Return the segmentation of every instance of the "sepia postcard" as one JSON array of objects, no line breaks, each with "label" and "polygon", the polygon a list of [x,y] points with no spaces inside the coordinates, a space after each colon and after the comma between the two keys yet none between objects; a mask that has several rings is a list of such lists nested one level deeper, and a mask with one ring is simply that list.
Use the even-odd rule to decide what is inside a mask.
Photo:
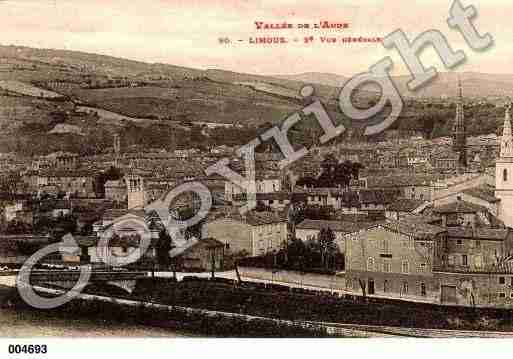
[{"label": "sepia postcard", "polygon": [[[511,98],[513,94],[513,3],[508,0],[396,0],[258,0],[6,0],[0,4],[0,358],[32,358],[91,357],[91,351],[141,356],[193,355],[177,344],[208,340],[194,355],[261,356],[263,347],[279,356],[338,355],[341,346],[359,343],[345,355],[363,355],[359,348],[375,343],[371,350],[384,350],[391,338],[432,338],[420,355],[434,355],[435,345],[454,338],[478,339],[482,350],[491,338],[513,339],[513,143]],[[275,338],[295,352],[269,346]],[[402,350],[417,342],[408,341]]]}]

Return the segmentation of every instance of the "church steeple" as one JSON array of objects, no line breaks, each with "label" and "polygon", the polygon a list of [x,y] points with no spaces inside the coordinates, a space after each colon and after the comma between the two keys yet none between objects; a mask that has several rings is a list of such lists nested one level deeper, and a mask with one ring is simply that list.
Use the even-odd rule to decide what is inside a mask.
[{"label": "church steeple", "polygon": [[503,129],[503,133],[500,144],[500,154],[496,161],[495,190],[495,196],[500,200],[498,208],[498,217],[504,222],[506,226],[513,228],[513,145],[510,112],[511,105],[508,103],[505,109],[505,115]]},{"label": "church steeple", "polygon": [[456,113],[454,121],[453,130],[453,151],[460,154],[460,164],[466,168],[467,163],[466,152],[466,134],[464,113],[462,91],[461,82],[458,78],[458,92],[459,96],[458,101],[456,105]]},{"label": "church steeple", "polygon": [[509,158],[513,157],[513,150],[512,131],[511,126],[510,109],[511,105],[509,102],[506,106],[505,116],[503,128],[503,132],[501,140],[500,153],[500,158]]}]

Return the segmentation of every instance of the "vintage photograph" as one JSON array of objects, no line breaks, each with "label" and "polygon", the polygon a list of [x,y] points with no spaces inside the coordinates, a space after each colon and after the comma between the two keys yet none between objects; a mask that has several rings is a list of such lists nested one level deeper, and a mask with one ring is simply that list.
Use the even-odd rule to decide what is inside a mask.
[{"label": "vintage photograph", "polygon": [[[513,332],[513,72],[513,5],[510,1],[458,0],[417,1],[343,0],[308,1],[178,0],[8,0],[0,2],[0,337],[6,338],[0,356],[52,354],[48,338],[304,338],[513,338]],[[33,342],[16,342],[17,338],[34,338]]]}]

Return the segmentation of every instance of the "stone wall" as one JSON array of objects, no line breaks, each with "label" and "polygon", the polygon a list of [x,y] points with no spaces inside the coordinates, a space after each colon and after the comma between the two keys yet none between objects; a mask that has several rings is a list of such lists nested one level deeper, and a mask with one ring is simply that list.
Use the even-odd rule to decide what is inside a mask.
[{"label": "stone wall", "polygon": [[256,279],[288,283],[296,285],[314,287],[318,287],[333,290],[345,290],[345,279],[343,275],[332,275],[322,274],[306,273],[288,270],[282,270],[274,271],[269,269],[250,267],[239,267],[240,276]]}]

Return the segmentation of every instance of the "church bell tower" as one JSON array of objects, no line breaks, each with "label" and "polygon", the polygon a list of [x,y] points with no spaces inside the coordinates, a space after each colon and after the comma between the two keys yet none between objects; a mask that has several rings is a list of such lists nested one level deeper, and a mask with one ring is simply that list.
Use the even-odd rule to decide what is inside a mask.
[{"label": "church bell tower", "polygon": [[453,131],[453,151],[459,154],[459,163],[462,168],[467,166],[466,139],[466,133],[464,113],[462,93],[461,82],[462,81],[458,80],[458,84],[459,96],[458,102],[456,106],[456,115],[454,120]]},{"label": "church bell tower", "polygon": [[507,103],[503,128],[503,133],[500,144],[500,152],[499,157],[496,161],[496,183],[495,196],[500,200],[498,214],[499,218],[504,222],[506,226],[513,228],[513,142],[511,126],[510,110],[511,104]]}]

